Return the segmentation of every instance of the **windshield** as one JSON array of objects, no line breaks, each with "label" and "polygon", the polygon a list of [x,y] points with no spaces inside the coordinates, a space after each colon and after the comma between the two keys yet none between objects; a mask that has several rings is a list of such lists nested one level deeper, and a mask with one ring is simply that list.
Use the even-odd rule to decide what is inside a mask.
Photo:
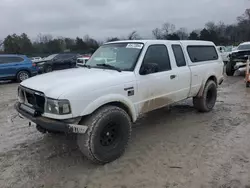
[{"label": "windshield", "polygon": [[43,59],[50,60],[57,56],[59,54],[53,54],[49,56]]},{"label": "windshield", "polygon": [[[115,43],[113,44],[107,44],[102,46],[94,53],[90,59],[86,64],[87,65],[91,67],[100,68],[98,67],[103,68],[103,66],[99,66],[105,64],[110,65],[122,71],[133,71],[136,62],[138,58],[143,47],[143,43]],[[107,68],[108,68],[108,66],[104,66]]]},{"label": "windshield", "polygon": [[244,45],[240,45],[238,48],[238,50],[250,50],[250,44],[242,44]]}]

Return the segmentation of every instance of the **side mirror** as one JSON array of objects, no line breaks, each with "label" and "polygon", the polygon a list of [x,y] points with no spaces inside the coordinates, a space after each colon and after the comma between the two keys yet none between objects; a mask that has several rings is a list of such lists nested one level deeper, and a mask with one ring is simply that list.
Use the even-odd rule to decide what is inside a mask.
[{"label": "side mirror", "polygon": [[143,63],[142,68],[141,66],[140,73],[141,75],[145,75],[158,72],[159,69],[157,64],[153,63]]}]

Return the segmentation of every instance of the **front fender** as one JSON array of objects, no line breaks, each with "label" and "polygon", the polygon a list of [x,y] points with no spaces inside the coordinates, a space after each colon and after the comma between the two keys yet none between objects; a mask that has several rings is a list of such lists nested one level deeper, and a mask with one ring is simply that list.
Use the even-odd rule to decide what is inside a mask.
[{"label": "front fender", "polygon": [[81,116],[83,116],[88,115],[92,113],[99,108],[104,105],[107,104],[114,102],[119,102],[126,106],[128,109],[132,118],[133,122],[135,122],[137,118],[137,116],[135,108],[132,102],[124,96],[123,95],[115,94],[112,94],[104,96],[98,98],[92,102],[82,111]]}]

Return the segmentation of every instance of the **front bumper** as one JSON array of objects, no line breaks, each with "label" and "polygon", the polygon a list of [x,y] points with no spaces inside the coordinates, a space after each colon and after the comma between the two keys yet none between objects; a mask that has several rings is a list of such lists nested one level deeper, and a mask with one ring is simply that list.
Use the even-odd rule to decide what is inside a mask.
[{"label": "front bumper", "polygon": [[[65,122],[52,119],[48,118],[38,115],[40,113],[37,113],[31,108],[25,105],[18,102],[18,103],[15,104],[15,107],[19,114],[24,117],[31,121],[45,130],[45,132],[48,131],[55,131],[67,133],[75,133],[84,134],[87,130],[87,126],[74,124],[65,123]],[[31,110],[24,110],[24,108],[25,106],[25,109],[29,109]]]}]

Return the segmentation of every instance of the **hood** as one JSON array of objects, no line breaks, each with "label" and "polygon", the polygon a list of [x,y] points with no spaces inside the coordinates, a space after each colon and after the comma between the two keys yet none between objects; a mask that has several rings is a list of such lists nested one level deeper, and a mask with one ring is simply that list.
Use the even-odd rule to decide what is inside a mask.
[{"label": "hood", "polygon": [[87,92],[100,89],[103,87],[108,87],[129,82],[136,80],[135,79],[134,73],[125,71],[121,72],[105,69],[97,69],[93,68],[89,69],[85,68],[74,68],[60,71],[57,71],[37,76],[33,77],[22,82],[21,85],[27,88],[42,92],[48,97],[57,99],[63,94],[67,93],[71,91],[73,92],[78,88],[86,87]]},{"label": "hood", "polygon": [[246,50],[235,50],[230,53],[244,52],[249,52],[250,50],[250,49]]}]

